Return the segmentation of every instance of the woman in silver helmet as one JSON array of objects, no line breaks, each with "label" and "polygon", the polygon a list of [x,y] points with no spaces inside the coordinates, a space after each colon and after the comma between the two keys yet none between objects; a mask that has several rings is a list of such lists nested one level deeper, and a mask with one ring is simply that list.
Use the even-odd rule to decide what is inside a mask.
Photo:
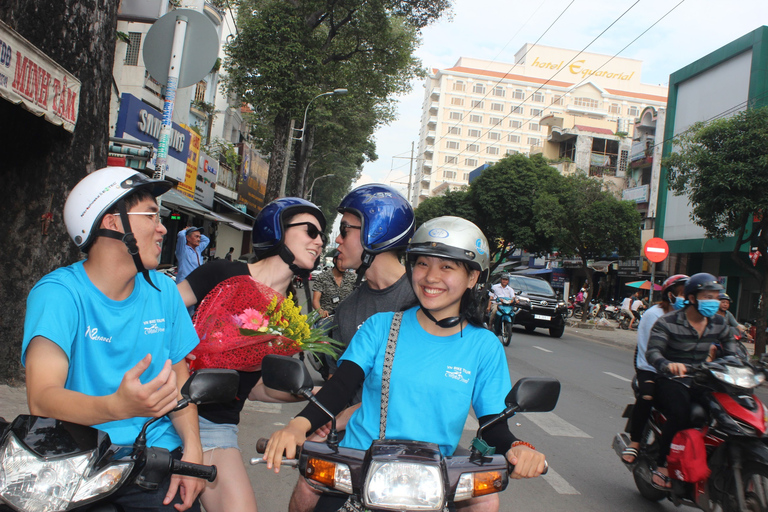
[{"label": "woman in silver helmet", "polygon": [[[474,409],[481,423],[505,410],[504,398],[511,387],[509,371],[503,349],[494,335],[482,326],[482,293],[475,286],[486,281],[489,269],[488,242],[478,227],[468,221],[455,217],[439,217],[426,222],[417,230],[407,248],[408,270],[419,305],[403,312],[390,380],[386,438],[428,441],[438,444],[443,455],[452,455],[458,444],[470,407]],[[363,383],[362,406],[350,417],[341,446],[365,450],[379,437],[382,373],[386,349],[394,312],[375,314],[363,324],[340,359],[340,368],[316,396],[333,413],[339,413],[359,384]],[[306,435],[327,422],[327,417],[315,407],[307,407],[284,428],[272,435],[265,454],[268,466],[278,472],[283,453],[294,458],[296,446],[304,443]],[[486,431],[485,439],[516,466],[512,478],[538,477],[546,467],[545,456],[513,436],[504,421]],[[496,494],[456,504],[462,510],[498,510],[498,498]],[[339,506],[334,497],[323,495],[315,510],[338,510]]]}]

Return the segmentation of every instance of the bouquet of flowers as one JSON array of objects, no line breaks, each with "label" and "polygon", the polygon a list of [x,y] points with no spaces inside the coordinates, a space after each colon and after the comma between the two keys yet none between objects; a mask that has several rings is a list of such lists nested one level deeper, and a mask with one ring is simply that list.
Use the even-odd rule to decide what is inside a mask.
[{"label": "bouquet of flowers", "polygon": [[307,349],[315,354],[324,353],[336,356],[337,342],[326,336],[327,329],[311,328],[320,317],[315,311],[305,316],[290,294],[286,299],[272,289],[248,276],[235,276],[220,283],[202,301],[193,319],[201,343],[191,352],[196,358],[190,362],[190,370],[205,368],[224,368],[245,371],[260,371],[263,357],[268,354],[292,355]]}]

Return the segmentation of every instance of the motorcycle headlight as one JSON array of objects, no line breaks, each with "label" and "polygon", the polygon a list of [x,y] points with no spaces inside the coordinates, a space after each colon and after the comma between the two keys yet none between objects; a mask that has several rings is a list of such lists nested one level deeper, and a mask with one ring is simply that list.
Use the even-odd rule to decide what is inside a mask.
[{"label": "motorcycle headlight", "polygon": [[53,460],[45,460],[28,451],[13,435],[9,435],[4,445],[0,450],[0,498],[14,509],[21,512],[49,512],[67,509],[71,503],[86,500],[91,497],[111,491],[129,474],[132,463],[126,463],[106,468],[90,478],[84,477],[95,452]]},{"label": "motorcycle headlight", "polygon": [[757,387],[765,380],[765,376],[761,373],[756,373],[747,367],[740,367],[726,366],[724,371],[714,370],[710,370],[713,376],[726,383],[744,389],[751,389]]},{"label": "motorcycle headlight", "polygon": [[442,510],[444,503],[444,482],[438,466],[418,464],[396,461],[372,461],[366,479],[364,490],[364,504],[368,507],[387,510]]}]

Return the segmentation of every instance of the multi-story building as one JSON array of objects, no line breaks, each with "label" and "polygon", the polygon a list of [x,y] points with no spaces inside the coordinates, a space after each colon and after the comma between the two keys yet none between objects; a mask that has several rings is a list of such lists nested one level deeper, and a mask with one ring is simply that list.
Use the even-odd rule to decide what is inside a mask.
[{"label": "multi-story building", "polygon": [[[544,143],[551,137],[567,140],[574,134],[600,134],[593,140],[620,141],[631,133],[634,121],[646,106],[663,107],[666,103],[666,87],[644,84],[640,81],[642,62],[635,60],[527,44],[516,53],[515,65],[461,57],[453,68],[433,69],[427,78],[419,143],[418,162],[411,200],[415,206],[427,198],[467,184],[470,171],[486,163],[494,163],[508,154],[519,153],[527,155],[544,152]],[[602,148],[590,148],[591,154],[603,154],[601,162],[587,162],[587,166],[607,168],[613,163],[611,150],[616,149],[616,162],[620,161],[619,144],[605,142]],[[566,159],[569,149],[567,144],[558,145],[558,154],[553,159]],[[565,154],[559,155],[561,146]],[[627,140],[627,152],[631,143]]]}]

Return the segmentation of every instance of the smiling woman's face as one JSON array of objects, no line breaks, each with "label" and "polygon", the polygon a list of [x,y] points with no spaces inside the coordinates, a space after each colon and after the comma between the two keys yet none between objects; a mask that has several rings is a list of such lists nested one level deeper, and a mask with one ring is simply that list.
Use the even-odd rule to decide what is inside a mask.
[{"label": "smiling woman's face", "polygon": [[302,224],[300,225],[286,228],[285,237],[285,244],[294,256],[294,263],[301,268],[309,270],[313,269],[317,258],[321,254],[323,246],[322,236],[310,237],[308,233],[309,227],[303,223],[310,223],[316,227],[319,232],[322,232],[320,224],[318,220],[314,215],[307,213],[300,213],[290,218],[286,224]]}]

